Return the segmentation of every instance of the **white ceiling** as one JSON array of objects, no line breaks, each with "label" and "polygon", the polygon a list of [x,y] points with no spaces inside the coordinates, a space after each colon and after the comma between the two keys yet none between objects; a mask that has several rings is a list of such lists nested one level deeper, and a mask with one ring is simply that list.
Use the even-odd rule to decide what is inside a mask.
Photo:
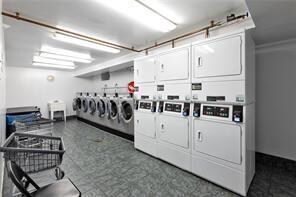
[{"label": "white ceiling", "polygon": [[252,15],[253,20],[256,26],[253,33],[253,37],[257,45],[263,44],[285,40],[296,38],[296,0],[247,0],[247,4],[250,11]]},{"label": "white ceiling", "polygon": [[[118,13],[100,4],[94,0],[3,0],[3,10],[10,12],[19,12],[23,16],[48,23],[52,25],[59,25],[74,31],[128,46],[133,46],[140,48],[161,40],[180,34],[199,27],[206,24],[213,19],[220,19],[232,12],[239,13],[244,13],[247,9],[244,0],[155,0],[164,6],[178,16],[178,25],[176,29],[168,33],[159,32],[149,29],[145,26]],[[31,66],[33,54],[37,52],[44,43],[55,47],[59,47],[72,50],[89,52],[96,60],[90,65],[81,64],[80,68],[104,62],[113,58],[127,54],[129,51],[122,50],[119,54],[113,54],[91,50],[59,42],[51,39],[52,30],[44,28],[38,26],[13,19],[4,16],[4,23],[12,26],[5,30],[6,58],[8,66]]]}]

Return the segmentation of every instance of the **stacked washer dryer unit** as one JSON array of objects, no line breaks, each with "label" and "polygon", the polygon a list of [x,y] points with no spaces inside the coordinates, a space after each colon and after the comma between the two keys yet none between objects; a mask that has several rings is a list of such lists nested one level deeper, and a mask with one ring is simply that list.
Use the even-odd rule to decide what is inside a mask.
[{"label": "stacked washer dryer unit", "polygon": [[135,133],[134,135],[135,139],[134,143],[136,148],[142,151],[157,157],[156,145],[157,141],[156,136],[156,124],[157,112],[156,114],[157,106],[157,95],[156,72],[156,66],[157,56],[149,56],[134,61],[134,74],[135,88],[134,97],[135,101],[134,120],[134,129]]},{"label": "stacked washer dryer unit", "polygon": [[193,124],[192,129],[193,138],[192,155],[192,172],[242,195],[246,195],[255,172],[255,81],[254,44],[251,38],[247,32],[240,32],[234,34],[195,43],[192,46],[192,57],[193,61],[192,70],[192,85],[193,115],[192,120]]},{"label": "stacked washer dryer unit", "polygon": [[[242,31],[197,42],[190,45],[177,48],[158,54],[152,57],[146,57],[135,61],[135,82],[138,89],[135,114],[135,144],[136,148],[173,164],[242,195],[246,195],[255,171],[255,88],[254,43],[247,32]],[[157,99],[158,112],[154,114],[152,106],[156,106],[154,99]]]},{"label": "stacked washer dryer unit", "polygon": [[190,45],[172,49],[158,55],[157,66],[157,84],[158,98],[159,102],[157,122],[156,126],[157,138],[157,156],[162,159],[179,167],[188,171],[191,171],[191,120],[190,115],[191,83],[191,60],[190,62],[191,50]]}]

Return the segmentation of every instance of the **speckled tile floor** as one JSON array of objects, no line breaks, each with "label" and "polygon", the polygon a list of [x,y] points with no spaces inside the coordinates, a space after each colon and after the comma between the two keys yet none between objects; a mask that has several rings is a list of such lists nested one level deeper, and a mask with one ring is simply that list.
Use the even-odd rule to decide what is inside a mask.
[{"label": "speckled tile floor", "polygon": [[[66,151],[63,162],[62,167],[66,174],[66,177],[70,178],[81,191],[83,197],[129,196],[137,196],[135,197],[147,196],[151,197],[158,196],[170,197],[175,196],[193,196],[206,197],[215,196],[224,197],[237,196],[237,195],[216,185],[173,166],[134,149],[133,143],[76,120],[70,120],[65,124],[62,122],[55,123],[54,135],[62,136],[66,147]],[[288,160],[277,159],[273,157],[261,154],[257,154],[256,160],[256,175],[247,196],[258,197],[273,196],[296,197],[296,162],[292,162]],[[51,170],[30,175],[38,184],[44,185],[56,180],[52,170]],[[4,187],[4,197],[10,197],[12,185],[9,179],[6,176]]]}]

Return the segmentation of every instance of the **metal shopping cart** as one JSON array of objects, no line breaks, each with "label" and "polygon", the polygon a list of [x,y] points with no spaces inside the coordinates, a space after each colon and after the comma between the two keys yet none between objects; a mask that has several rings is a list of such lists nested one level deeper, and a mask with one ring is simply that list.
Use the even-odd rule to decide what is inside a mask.
[{"label": "metal shopping cart", "polygon": [[15,162],[24,172],[31,173],[37,172],[49,169],[55,169],[55,175],[58,180],[63,178],[65,174],[59,166],[61,165],[65,151],[63,141],[61,137],[45,136],[26,133],[19,133],[15,132],[9,136],[4,143],[0,148],[0,152],[3,152],[4,157],[6,161],[9,160]]}]

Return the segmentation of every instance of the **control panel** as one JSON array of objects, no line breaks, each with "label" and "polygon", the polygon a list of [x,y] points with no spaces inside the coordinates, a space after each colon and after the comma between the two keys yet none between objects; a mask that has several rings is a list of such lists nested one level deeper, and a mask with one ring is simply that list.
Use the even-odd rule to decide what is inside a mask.
[{"label": "control panel", "polygon": [[149,109],[150,111],[152,104],[151,106],[151,102],[140,102],[140,107],[139,105],[140,109]]},{"label": "control panel", "polygon": [[182,104],[178,104],[166,103],[165,106],[165,111],[175,112],[180,113],[182,109]]},{"label": "control panel", "polygon": [[229,107],[225,107],[209,106],[203,106],[203,115],[212,116],[227,118],[229,117]]},{"label": "control panel", "polygon": [[[190,110],[190,103],[164,103],[164,110],[164,111],[169,112],[179,113],[183,115],[184,116],[189,116]],[[163,104],[161,103],[160,103],[159,107],[163,106]],[[161,110],[161,108],[158,109]]]}]

